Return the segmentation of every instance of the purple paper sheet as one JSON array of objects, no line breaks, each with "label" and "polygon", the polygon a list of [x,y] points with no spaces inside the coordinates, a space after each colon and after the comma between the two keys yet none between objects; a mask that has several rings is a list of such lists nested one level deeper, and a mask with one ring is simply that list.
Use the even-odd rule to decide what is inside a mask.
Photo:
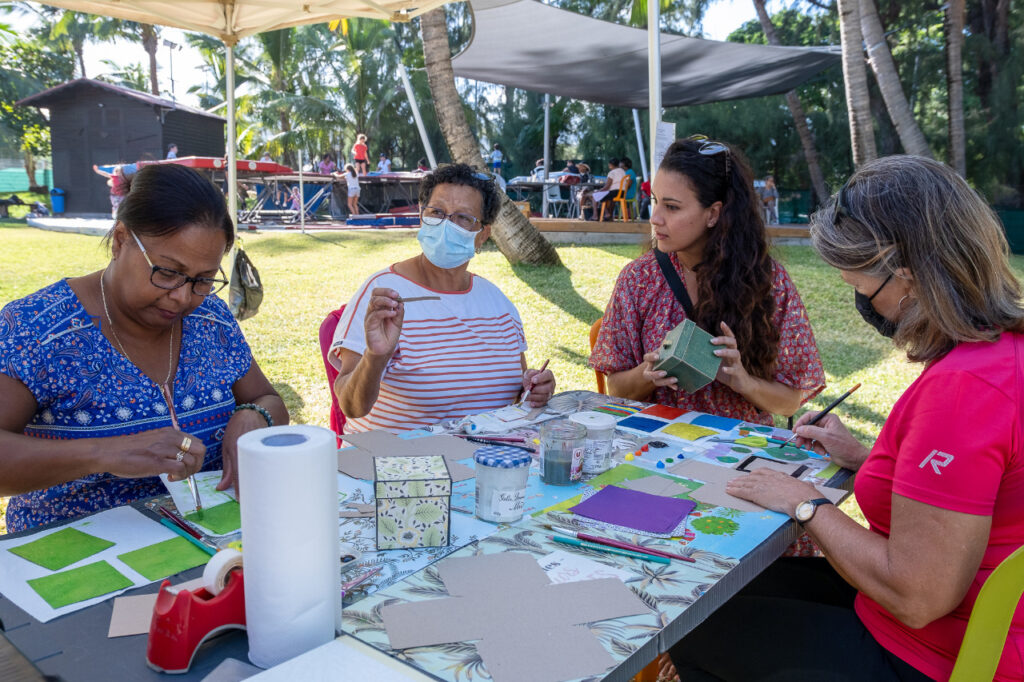
[{"label": "purple paper sheet", "polygon": [[697,505],[691,500],[660,496],[634,490],[608,485],[593,495],[571,508],[570,511],[590,519],[658,534],[669,534]]}]

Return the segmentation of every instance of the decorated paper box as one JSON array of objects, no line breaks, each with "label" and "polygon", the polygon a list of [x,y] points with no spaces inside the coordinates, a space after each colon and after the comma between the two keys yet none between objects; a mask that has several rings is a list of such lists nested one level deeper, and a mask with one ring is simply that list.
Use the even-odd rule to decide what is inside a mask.
[{"label": "decorated paper box", "polygon": [[710,383],[715,378],[722,359],[713,354],[716,347],[711,343],[712,336],[697,326],[691,319],[687,319],[667,333],[659,351],[660,359],[653,367],[654,370],[666,371],[668,375],[677,378],[679,389],[692,394]]},{"label": "decorated paper box", "polygon": [[450,475],[443,456],[412,456],[408,457],[375,457],[376,545],[378,550],[444,546],[449,545],[450,529],[450,505],[452,486]]}]

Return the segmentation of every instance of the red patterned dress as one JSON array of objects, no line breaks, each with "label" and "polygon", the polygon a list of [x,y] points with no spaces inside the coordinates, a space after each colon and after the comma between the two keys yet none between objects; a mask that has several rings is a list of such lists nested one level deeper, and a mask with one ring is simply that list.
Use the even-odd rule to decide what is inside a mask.
[{"label": "red patterned dress", "polygon": [[[600,332],[589,361],[591,368],[606,374],[630,370],[642,363],[644,354],[658,349],[667,333],[687,317],[666,281],[652,250],[627,265],[619,275],[610,301],[605,312]],[[824,373],[808,317],[797,290],[785,269],[773,260],[773,292],[775,303],[774,325],[781,331],[775,381],[804,392],[804,402],[817,395],[825,386]],[[744,420],[753,423],[772,424],[772,415],[759,409],[742,396],[717,380],[691,395],[666,387],[657,388],[651,400],[656,403]],[[669,255],[674,267],[682,274],[676,253]],[[719,330],[707,330],[718,336]]]}]

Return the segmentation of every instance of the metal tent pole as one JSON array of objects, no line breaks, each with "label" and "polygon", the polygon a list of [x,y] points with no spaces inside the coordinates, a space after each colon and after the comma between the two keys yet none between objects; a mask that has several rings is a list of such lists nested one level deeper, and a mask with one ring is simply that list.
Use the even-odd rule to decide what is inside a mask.
[{"label": "metal tent pole", "polygon": [[650,176],[652,180],[656,172],[655,159],[657,144],[657,131],[661,118],[662,101],[661,84],[660,24],[660,5],[659,0],[648,0],[648,28],[649,76],[649,124],[650,128],[649,141]]},{"label": "metal tent pole", "polygon": [[[544,99],[544,165],[542,183],[546,182],[548,178],[550,165],[549,153],[550,145],[550,95],[545,92]],[[548,189],[546,184],[542,184],[542,216],[548,218]]]},{"label": "metal tent pole", "polygon": [[302,234],[305,234],[305,209],[303,169],[304,164],[302,147],[298,148],[299,182],[299,187],[300,199],[299,203],[300,209],[300,224]]},{"label": "metal tent pole", "polygon": [[233,45],[226,45],[226,62],[225,66],[226,86],[228,140],[227,151],[228,210],[237,235],[238,202],[237,191],[237,168],[235,96],[234,61]]},{"label": "metal tent pole", "polygon": [[414,119],[424,146],[430,167],[433,169],[437,167],[436,159],[423,122],[415,95],[406,68],[399,58],[398,68],[412,111]]},{"label": "metal tent pole", "polygon": [[641,166],[642,176],[644,180],[648,180],[648,166],[645,157],[641,126],[638,110],[634,108],[632,110],[637,141],[639,156]]}]

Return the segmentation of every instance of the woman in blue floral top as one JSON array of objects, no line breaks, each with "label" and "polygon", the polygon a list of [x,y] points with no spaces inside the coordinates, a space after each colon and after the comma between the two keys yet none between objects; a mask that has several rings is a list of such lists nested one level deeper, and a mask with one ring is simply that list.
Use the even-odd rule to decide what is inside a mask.
[{"label": "woman in blue floral top", "polygon": [[[121,505],[162,492],[159,473],[178,481],[202,469],[225,471],[219,489],[237,484],[237,437],[250,430],[289,421],[284,403],[257,365],[236,321],[215,293],[226,284],[220,262],[233,241],[233,229],[222,194],[198,173],[180,165],[145,166],[135,177],[110,233],[111,261],[101,272],[58,281],[0,310],[0,495],[13,496],[7,508],[7,528],[12,532]],[[179,426],[173,427],[171,404]]]}]

